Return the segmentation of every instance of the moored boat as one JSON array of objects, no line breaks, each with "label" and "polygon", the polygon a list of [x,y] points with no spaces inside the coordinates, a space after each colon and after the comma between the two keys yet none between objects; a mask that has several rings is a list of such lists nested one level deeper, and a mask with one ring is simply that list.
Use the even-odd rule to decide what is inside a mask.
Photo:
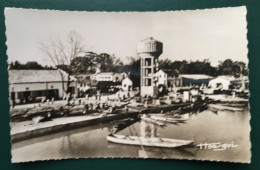
[{"label": "moored boat", "polygon": [[162,122],[154,119],[152,119],[149,117],[145,115],[143,115],[142,114],[141,119],[147,122],[155,124],[160,126],[164,126],[166,124]]},{"label": "moored boat", "polygon": [[189,145],[193,143],[193,141],[189,140],[184,140],[168,138],[155,138],[157,137],[152,138],[148,138],[136,136],[129,136],[121,135],[111,134],[106,137],[108,141],[121,144],[134,145],[139,145],[153,147],[157,147],[174,148]]},{"label": "moored boat", "polygon": [[233,107],[222,105],[213,104],[209,104],[208,107],[211,109],[216,110],[220,110],[221,112],[221,110],[236,111],[242,111],[245,109],[238,107]]},{"label": "moored boat", "polygon": [[177,123],[175,122],[185,121],[189,119],[189,117],[165,117],[152,115],[151,117],[150,115],[150,118],[156,120],[166,122]]},{"label": "moored boat", "polygon": [[247,103],[220,103],[221,105],[231,107],[243,108],[247,107]]}]

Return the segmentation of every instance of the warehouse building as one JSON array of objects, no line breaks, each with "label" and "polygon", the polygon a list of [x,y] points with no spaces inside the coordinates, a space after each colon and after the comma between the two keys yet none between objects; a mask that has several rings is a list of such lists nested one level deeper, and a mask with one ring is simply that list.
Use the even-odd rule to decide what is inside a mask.
[{"label": "warehouse building", "polygon": [[[67,73],[61,70],[9,70],[9,88],[11,100],[15,101],[16,104],[22,103],[35,102],[40,101],[43,99],[59,99],[63,98],[66,94],[68,75]],[[70,75],[70,81],[69,88],[72,94],[73,95],[77,96],[78,92],[76,79]]]}]

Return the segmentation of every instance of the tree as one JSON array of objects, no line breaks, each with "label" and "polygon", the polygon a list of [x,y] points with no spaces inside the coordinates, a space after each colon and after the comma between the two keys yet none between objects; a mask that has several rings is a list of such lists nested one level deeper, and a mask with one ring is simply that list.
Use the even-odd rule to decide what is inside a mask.
[{"label": "tree", "polygon": [[128,58],[130,61],[130,63],[126,65],[122,66],[122,67],[121,71],[124,72],[128,73],[130,77],[133,82],[133,87],[139,87],[140,85],[140,58],[128,57]]},{"label": "tree", "polygon": [[177,76],[180,74],[205,74],[213,76],[217,76],[217,68],[211,66],[209,61],[210,60],[206,59],[202,61],[191,61],[189,62],[185,60],[181,61],[172,61],[168,59],[163,59],[165,60],[159,60],[159,68],[163,70],[170,76]]},{"label": "tree", "polygon": [[[71,75],[73,72],[71,65],[71,62],[83,52],[84,52],[84,49],[81,40],[81,36],[74,31],[70,31],[67,36],[67,39],[63,41],[59,40],[50,40],[49,43],[40,43],[40,48],[44,54],[50,58],[52,62],[56,67],[57,68],[61,68],[67,72],[67,82],[66,80],[67,85],[65,89],[64,83],[62,83],[63,87],[63,91],[67,94],[68,97],[71,92],[69,86],[72,81],[71,79]],[[64,76],[61,72],[61,76],[62,80],[64,80]],[[67,101],[69,105],[69,98]]]},{"label": "tree", "polygon": [[92,73],[96,72],[97,63],[95,59],[97,57],[97,53],[93,52],[86,52],[85,55],[86,59],[87,58],[89,59],[85,61],[87,62],[86,64],[88,68],[88,70],[91,74]]},{"label": "tree", "polygon": [[99,65],[100,69],[100,71],[105,72],[118,72],[123,68],[120,68],[124,65],[123,64],[119,58],[115,57],[115,55],[111,55],[106,53],[101,53],[97,55],[94,59],[95,62]]},{"label": "tree", "polygon": [[247,72],[246,64],[244,62],[240,62],[236,61],[234,62],[230,59],[226,59],[225,61],[221,62],[220,63],[218,66],[218,74],[221,75],[232,75],[236,77],[238,77],[242,75],[248,75],[248,70]]},{"label": "tree", "polygon": [[14,69],[23,70],[50,70],[54,69],[50,66],[44,66],[44,67],[37,62],[35,61],[28,61],[27,63],[23,64],[17,61],[13,62],[14,61],[10,62],[9,67],[10,70]]},{"label": "tree", "polygon": [[71,66],[73,73],[74,74],[92,74],[96,72],[98,68],[101,72],[121,72],[122,70],[123,64],[120,58],[115,57],[115,55],[111,55],[106,53],[102,53],[98,54],[93,52],[86,52],[84,57],[77,57],[71,61]]},{"label": "tree", "polygon": [[25,69],[32,69],[36,70],[43,69],[43,67],[35,61],[29,61],[24,65]]},{"label": "tree", "polygon": [[21,63],[17,61],[13,62],[11,62],[9,66],[9,69],[21,69]]},{"label": "tree", "polygon": [[93,62],[92,58],[86,57],[77,57],[73,59],[71,63],[71,67],[73,74],[82,74],[93,73],[96,71],[93,68]]}]

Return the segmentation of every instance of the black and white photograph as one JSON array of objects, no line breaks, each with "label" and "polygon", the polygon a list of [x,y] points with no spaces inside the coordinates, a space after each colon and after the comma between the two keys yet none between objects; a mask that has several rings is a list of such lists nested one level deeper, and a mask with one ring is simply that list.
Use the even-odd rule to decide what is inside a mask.
[{"label": "black and white photograph", "polygon": [[170,159],[202,160],[249,163],[251,161],[249,85],[247,26],[246,15],[246,6],[197,10],[140,12],[106,12],[42,10],[37,9],[5,8],[5,21],[6,27],[9,85],[11,153],[13,163],[34,161],[87,158],[115,158]]}]

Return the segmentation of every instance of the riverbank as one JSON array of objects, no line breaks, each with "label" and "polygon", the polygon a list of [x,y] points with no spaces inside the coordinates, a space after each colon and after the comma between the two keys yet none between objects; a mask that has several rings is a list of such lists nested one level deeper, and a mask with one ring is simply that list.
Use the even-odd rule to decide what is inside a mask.
[{"label": "riverbank", "polygon": [[[116,133],[120,135],[135,136],[150,136],[153,134],[162,138],[167,138],[189,140],[194,140],[196,145],[207,143],[219,142],[223,144],[234,142],[238,147],[221,151],[213,151],[213,149],[201,149],[193,147],[189,147],[170,149],[165,148],[147,147],[143,149],[139,146],[118,144],[106,141],[106,137],[114,130],[114,126],[118,127],[119,124],[126,121],[125,119],[113,121],[107,123],[88,126],[80,128],[73,128],[48,135],[40,136],[35,138],[12,143],[12,162],[24,162],[50,159],[83,158],[118,157],[119,158],[125,157],[134,158],[143,158],[143,154],[140,154],[141,151],[146,154],[148,158],[159,158],[170,159],[174,158],[181,159],[185,158],[190,159],[199,159],[203,160],[207,159],[212,160],[222,160],[234,162],[240,161],[247,162],[250,157],[250,144],[249,135],[250,128],[249,123],[250,115],[248,111],[238,112],[220,111],[216,114],[208,109],[191,115],[190,117],[185,123],[175,124],[169,123],[165,126],[157,126],[142,120],[137,121],[126,128],[122,130],[122,128]],[[224,153],[228,157],[223,157]]]},{"label": "riverbank", "polygon": [[105,123],[115,120],[136,117],[140,114],[153,113],[158,113],[176,110],[181,107],[189,106],[193,103],[179,103],[181,104],[176,104],[160,106],[156,107],[148,106],[147,108],[143,107],[131,108],[120,110],[120,112],[116,114],[110,114],[94,113],[87,115],[72,116],[66,117],[62,117],[54,118],[48,121],[40,122],[36,123],[32,120],[17,122],[10,122],[11,130],[12,142],[22,141],[23,140],[41,136],[72,129]]},{"label": "riverbank", "polygon": [[[50,120],[42,122],[34,122],[34,120],[29,120],[18,122],[10,122],[11,130],[12,142],[15,142],[50,134],[63,131],[94,125],[110,122],[110,121],[124,119],[138,116],[138,114],[157,113],[165,113],[171,111],[179,111],[178,113],[194,111],[201,111],[207,108],[207,104],[214,103],[218,100],[213,96],[214,100],[209,100],[193,102],[183,103],[179,103],[167,105],[160,105],[156,106],[150,103],[147,107],[141,106],[134,106],[128,105],[128,107],[120,109],[117,113],[112,114],[98,113],[99,112],[84,115],[80,114],[75,114],[76,116],[65,116],[53,118]],[[231,98],[227,101],[231,101],[238,102],[243,99],[233,99]],[[73,111],[81,113],[83,110],[77,109]]]},{"label": "riverbank", "polygon": [[33,121],[15,122],[10,122],[11,130],[12,142],[16,142],[32,138],[50,134],[66,130],[69,130],[77,128],[100,124],[102,123],[106,123],[114,120],[118,120],[128,118],[135,117],[140,113],[138,112],[132,111],[130,112],[124,112],[120,114],[110,114],[105,116],[101,114],[91,115],[78,116],[72,117],[64,117],[56,118],[52,120],[44,122],[40,122],[36,124],[33,123]]}]

